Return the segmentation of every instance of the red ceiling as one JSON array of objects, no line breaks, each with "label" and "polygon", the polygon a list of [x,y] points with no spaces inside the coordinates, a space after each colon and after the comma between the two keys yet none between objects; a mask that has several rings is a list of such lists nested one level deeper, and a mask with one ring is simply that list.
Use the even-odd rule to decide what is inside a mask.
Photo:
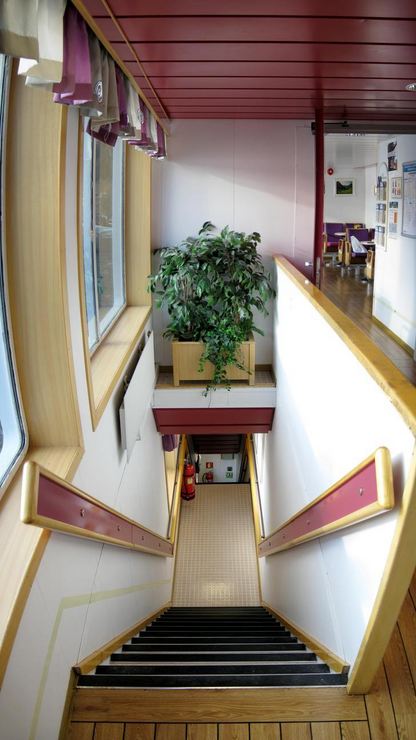
[{"label": "red ceiling", "polygon": [[[416,120],[416,94],[405,90],[406,83],[416,81],[416,0],[351,0],[337,3],[333,0],[239,0],[84,0],[85,7],[143,90],[159,116],[173,118],[226,118],[313,119],[315,107],[323,106],[326,120]],[[135,52],[130,50],[123,36],[127,38]],[[121,33],[111,15],[120,25]]]}]

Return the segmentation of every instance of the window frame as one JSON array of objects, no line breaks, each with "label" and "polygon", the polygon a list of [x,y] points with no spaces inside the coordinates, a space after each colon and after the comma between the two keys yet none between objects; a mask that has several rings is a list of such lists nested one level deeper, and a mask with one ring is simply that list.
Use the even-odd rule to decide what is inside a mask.
[{"label": "window frame", "polygon": [[[3,69],[0,68],[0,310],[4,324],[4,333],[5,353],[9,368],[11,385],[14,399],[17,419],[21,434],[20,444],[12,461],[6,470],[3,479],[0,476],[0,501],[28,451],[29,443],[27,423],[25,418],[15,355],[11,318],[7,277],[7,257],[5,225],[5,193],[6,171],[6,147],[7,137],[8,107],[12,70],[12,62],[9,57],[1,55],[4,59]],[[6,432],[2,426],[3,438]]]},{"label": "window frame", "polygon": [[148,277],[151,272],[151,160],[145,153],[138,151],[133,147],[125,145],[123,194],[124,198],[124,237],[126,304],[93,352],[89,351],[86,305],[86,295],[84,285],[84,263],[82,211],[83,207],[84,135],[82,117],[79,115],[78,138],[78,196],[77,200],[78,258],[78,280],[81,320],[84,350],[84,360],[92,428],[95,431],[118,383],[145,329],[151,313],[152,298],[147,288]]},{"label": "window frame", "polygon": [[[121,201],[121,207],[119,213],[121,244],[122,257],[120,261],[122,274],[121,284],[123,288],[124,300],[103,331],[100,327],[97,270],[97,235],[96,212],[96,150],[98,146],[108,146],[86,133],[86,123],[88,119],[84,119],[82,138],[80,149],[82,156],[81,199],[80,207],[81,211],[84,283],[83,285],[85,297],[84,310],[88,330],[87,303],[87,291],[85,278],[84,241],[87,228],[91,236],[91,248],[93,271],[94,318],[97,341],[90,346],[88,331],[88,345],[91,358],[115,325],[127,306],[126,263],[126,240],[125,205],[126,190],[125,186],[126,164],[126,143],[119,138],[122,151],[120,169],[121,180],[119,192],[119,197]],[[88,227],[84,223],[84,170],[85,162],[84,158],[85,140],[86,135],[90,141],[91,150],[90,207],[90,214],[91,222]],[[114,204],[114,186],[112,192],[112,201]],[[114,254],[114,239],[112,239],[112,250]],[[112,178],[112,186],[115,183]]]}]

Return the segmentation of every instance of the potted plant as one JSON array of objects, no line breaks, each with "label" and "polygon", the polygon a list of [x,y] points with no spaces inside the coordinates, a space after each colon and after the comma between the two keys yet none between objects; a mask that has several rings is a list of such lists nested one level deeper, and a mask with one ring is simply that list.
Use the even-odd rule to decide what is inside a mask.
[{"label": "potted plant", "polygon": [[156,304],[158,308],[166,306],[169,319],[164,335],[173,339],[174,384],[179,385],[180,380],[207,379],[207,391],[224,382],[229,389],[229,380],[245,378],[254,384],[254,348],[253,331],[264,333],[254,325],[253,312],[255,308],[267,316],[266,302],[275,295],[270,276],[266,273],[257,251],[260,235],[256,232],[249,234],[233,231],[227,226],[218,233],[210,221],[204,223],[197,237],[189,237],[179,245],[161,250],[161,262],[157,273],[150,277],[149,289],[157,296]]}]

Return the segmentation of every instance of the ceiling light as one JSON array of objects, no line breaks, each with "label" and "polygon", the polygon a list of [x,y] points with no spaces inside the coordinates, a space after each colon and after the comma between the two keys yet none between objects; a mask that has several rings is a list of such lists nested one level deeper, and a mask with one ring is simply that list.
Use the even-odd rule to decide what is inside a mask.
[{"label": "ceiling light", "polygon": [[416,82],[412,82],[405,85],[405,89],[409,91],[416,91]]}]

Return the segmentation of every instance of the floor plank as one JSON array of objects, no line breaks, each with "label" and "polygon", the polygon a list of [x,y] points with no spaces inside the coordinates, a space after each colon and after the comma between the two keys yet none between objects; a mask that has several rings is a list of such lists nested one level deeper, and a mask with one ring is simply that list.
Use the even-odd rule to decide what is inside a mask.
[{"label": "floor plank", "polygon": [[279,723],[250,723],[250,740],[281,740],[280,726]]},{"label": "floor plank", "polygon": [[121,723],[96,723],[94,733],[93,740],[123,740],[124,730],[124,723],[120,722]]},{"label": "floor plank", "polygon": [[219,740],[249,740],[249,725],[246,723],[232,723],[228,724],[219,724]]},{"label": "floor plank", "polygon": [[[341,722],[341,734],[342,740],[371,740],[368,726],[367,722]],[[391,739],[385,736],[384,740],[389,740]]]},{"label": "floor plank", "polygon": [[69,728],[67,740],[93,740],[94,730],[94,722],[84,722],[80,723],[76,722],[71,722]]},{"label": "floor plank", "polygon": [[72,720],[77,721],[94,721],[155,722],[263,722],[330,721],[367,720],[363,696],[347,696],[345,688],[282,688],[278,689],[243,689],[206,691],[192,689],[185,691],[129,689],[101,689],[76,690],[74,698]]},{"label": "floor plank", "polygon": [[296,722],[292,723],[286,723],[281,726],[282,734],[282,740],[311,740],[311,728],[309,723]]},{"label": "floor plank", "polygon": [[416,609],[416,569],[413,575],[411,583],[409,587],[409,592],[415,607]]},{"label": "floor plank", "polygon": [[217,740],[217,724],[187,724],[187,740]]},{"label": "floor plank", "polygon": [[381,665],[376,675],[371,691],[365,698],[367,710],[369,726],[372,740],[397,740],[398,738],[393,709],[389,690],[383,665]]},{"label": "floor plank", "polygon": [[384,657],[384,663],[394,711],[399,737],[405,739],[416,738],[416,697],[413,683],[402,640],[398,626],[396,625]]},{"label": "floor plank", "polygon": [[186,736],[186,724],[156,724],[156,734],[155,736],[156,740],[185,740]]},{"label": "floor plank", "polygon": [[337,722],[332,723],[328,722],[324,722],[322,723],[312,723],[311,728],[312,740],[341,740],[340,724]]},{"label": "floor plank", "polygon": [[399,628],[406,654],[413,680],[414,685],[416,686],[416,643],[415,639],[416,633],[416,611],[409,592],[406,596],[402,606],[398,621]]},{"label": "floor plank", "polygon": [[154,740],[155,734],[155,725],[152,723],[147,724],[141,723],[127,723],[125,726],[124,740]]}]

